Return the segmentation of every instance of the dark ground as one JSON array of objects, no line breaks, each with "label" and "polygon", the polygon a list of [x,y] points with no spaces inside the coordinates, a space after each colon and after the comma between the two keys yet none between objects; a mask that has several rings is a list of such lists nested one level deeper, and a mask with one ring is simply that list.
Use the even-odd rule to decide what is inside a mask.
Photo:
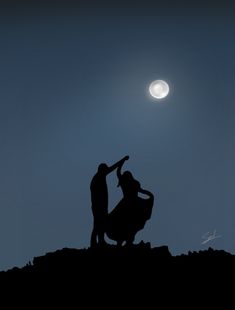
[{"label": "dark ground", "polygon": [[2,301],[7,296],[8,307],[17,302],[17,306],[29,304],[32,309],[40,305],[44,310],[50,307],[56,308],[65,303],[65,309],[81,309],[86,308],[97,309],[110,308],[151,309],[154,302],[156,309],[171,308],[182,307],[186,302],[187,310],[197,303],[201,308],[205,299],[215,305],[221,300],[223,295],[222,291],[226,290],[226,300],[233,299],[229,291],[233,286],[235,275],[235,256],[223,251],[209,249],[204,251],[190,252],[186,255],[172,256],[167,246],[151,248],[150,243],[141,243],[129,248],[125,247],[119,248],[115,246],[110,246],[103,248],[74,249],[66,248],[35,258],[22,268],[14,268],[0,273],[0,283],[5,288],[0,290]]}]

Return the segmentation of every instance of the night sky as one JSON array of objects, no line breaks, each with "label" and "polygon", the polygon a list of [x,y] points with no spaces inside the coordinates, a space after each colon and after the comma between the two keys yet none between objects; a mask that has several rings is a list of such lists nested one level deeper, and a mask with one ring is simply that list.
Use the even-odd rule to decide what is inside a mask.
[{"label": "night sky", "polygon": [[[101,1],[85,2],[29,3],[0,5],[0,218],[0,269],[24,265],[34,257],[65,247],[82,248],[89,246],[92,219],[89,184],[100,162],[111,164],[127,155],[131,156],[124,168],[132,171],[143,187],[153,192],[155,196],[155,204],[151,220],[147,222],[145,229],[137,234],[136,242],[149,240],[153,246],[168,245],[172,255],[186,253],[190,250],[205,249],[209,246],[235,253],[235,162],[235,76],[235,7],[225,2],[211,4],[205,1],[192,3],[167,1],[162,4],[156,1],[106,3]],[[148,85],[155,79],[164,79],[170,84],[170,95],[162,101],[153,100],[148,93]],[[115,173],[108,177],[110,211],[122,197]],[[222,237],[202,245],[202,235],[215,229]]]}]

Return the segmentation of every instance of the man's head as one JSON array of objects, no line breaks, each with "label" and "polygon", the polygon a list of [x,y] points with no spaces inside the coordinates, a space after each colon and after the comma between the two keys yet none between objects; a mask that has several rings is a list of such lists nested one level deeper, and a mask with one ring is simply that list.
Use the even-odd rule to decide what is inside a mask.
[{"label": "man's head", "polygon": [[102,174],[106,174],[108,170],[108,168],[107,164],[103,163],[101,163],[98,167],[98,173]]}]

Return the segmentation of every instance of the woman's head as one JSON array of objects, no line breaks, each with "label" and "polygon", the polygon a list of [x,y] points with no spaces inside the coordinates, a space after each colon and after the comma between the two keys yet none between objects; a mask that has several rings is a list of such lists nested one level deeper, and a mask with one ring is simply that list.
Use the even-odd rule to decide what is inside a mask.
[{"label": "woman's head", "polygon": [[130,171],[126,171],[121,175],[121,179],[120,177],[118,184],[118,188],[122,183],[122,185],[124,184],[128,184],[126,183],[130,182],[134,180],[132,173]]},{"label": "woman's head", "polygon": [[130,171],[125,171],[122,175],[121,179],[119,179],[119,185],[121,185],[124,195],[125,196],[135,196],[137,195],[140,188],[141,187],[139,182],[135,179]]},{"label": "woman's head", "polygon": [[126,171],[122,174],[122,178],[125,180],[130,181],[128,180],[133,180],[134,178],[131,172],[130,171]]}]

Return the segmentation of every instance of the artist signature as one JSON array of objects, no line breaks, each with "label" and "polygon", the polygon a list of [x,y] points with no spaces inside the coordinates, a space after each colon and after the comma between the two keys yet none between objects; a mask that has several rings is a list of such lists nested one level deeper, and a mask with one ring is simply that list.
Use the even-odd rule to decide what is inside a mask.
[{"label": "artist signature", "polygon": [[218,238],[223,237],[220,235],[216,235],[216,231],[215,229],[213,233],[208,232],[203,235],[202,238],[203,239],[205,239],[200,243],[202,244],[206,244],[208,242]]}]

